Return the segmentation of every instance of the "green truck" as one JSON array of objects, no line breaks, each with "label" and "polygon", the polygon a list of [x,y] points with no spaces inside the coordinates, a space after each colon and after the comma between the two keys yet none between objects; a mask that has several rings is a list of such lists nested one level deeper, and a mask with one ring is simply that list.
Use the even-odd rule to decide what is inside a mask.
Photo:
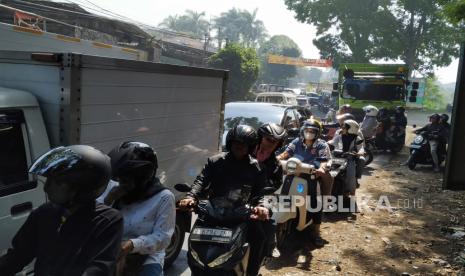
[{"label": "green truck", "polygon": [[362,108],[367,105],[373,105],[379,108],[384,107],[391,111],[397,106],[406,106],[407,102],[413,103],[417,102],[417,95],[418,83],[414,82],[410,83],[408,79],[408,67],[404,64],[341,64],[338,71],[338,82],[333,84],[333,90],[339,94],[339,106],[346,104],[350,104],[354,111],[354,115],[359,119],[363,118],[363,112]]}]

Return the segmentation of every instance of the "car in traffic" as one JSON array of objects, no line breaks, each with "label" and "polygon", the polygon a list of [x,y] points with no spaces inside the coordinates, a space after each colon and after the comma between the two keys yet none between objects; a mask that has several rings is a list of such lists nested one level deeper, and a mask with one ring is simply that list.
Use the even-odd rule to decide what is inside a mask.
[{"label": "car in traffic", "polygon": [[287,130],[298,129],[300,126],[302,119],[306,119],[300,114],[298,106],[290,106],[270,103],[248,102],[231,102],[226,104],[225,103],[224,122],[224,128],[222,140],[222,144],[224,147],[227,133],[230,129],[239,124],[246,124],[258,129],[263,123],[275,123],[281,125]]},{"label": "car in traffic", "polygon": [[258,94],[255,100],[255,102],[273,103],[277,104],[290,105],[297,105],[297,97],[294,93],[274,92],[264,92]]}]

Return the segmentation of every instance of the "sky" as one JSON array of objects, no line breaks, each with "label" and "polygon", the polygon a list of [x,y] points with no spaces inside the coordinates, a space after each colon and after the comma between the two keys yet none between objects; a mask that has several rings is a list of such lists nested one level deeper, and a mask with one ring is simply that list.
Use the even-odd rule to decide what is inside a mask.
[{"label": "sky", "polygon": [[[170,15],[183,14],[186,9],[190,9],[199,12],[205,12],[207,20],[215,18],[221,13],[233,8],[245,9],[251,12],[258,7],[257,18],[263,21],[267,29],[270,36],[283,34],[286,35],[295,41],[301,49],[305,58],[319,58],[318,49],[313,45],[312,41],[316,35],[316,28],[308,24],[298,22],[294,17],[294,12],[288,10],[283,0],[166,0],[162,1],[156,0],[70,0],[89,7],[94,7],[91,3],[118,14],[131,18],[135,20],[149,25],[156,26],[166,17]],[[439,81],[446,83],[455,82],[457,73],[458,63],[456,59],[450,66],[443,68],[438,68],[435,72]]]}]

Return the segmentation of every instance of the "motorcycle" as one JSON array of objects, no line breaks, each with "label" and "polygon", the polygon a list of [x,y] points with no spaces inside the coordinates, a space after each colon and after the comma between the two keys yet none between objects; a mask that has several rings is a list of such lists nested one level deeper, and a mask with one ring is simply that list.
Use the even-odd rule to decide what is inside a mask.
[{"label": "motorcycle", "polygon": [[[246,203],[238,206],[228,198],[221,197],[207,200],[200,200],[196,206],[193,206],[193,211],[199,215],[192,228],[188,241],[188,250],[187,255],[188,263],[193,275],[246,275],[247,271],[250,248],[247,235],[248,231],[250,216],[253,212],[253,203],[256,203],[257,198],[253,198]],[[176,184],[175,189],[181,192],[188,192],[191,188],[186,184]],[[274,192],[274,189],[267,187],[262,192],[263,195]]]},{"label": "motorcycle", "polygon": [[390,117],[391,118],[383,120],[378,124],[375,142],[376,149],[380,151],[390,150],[393,154],[401,151],[405,144],[405,131],[402,131],[396,128],[393,132],[390,127],[394,119]]},{"label": "motorcycle", "polygon": [[[430,165],[434,165],[434,163],[431,154],[429,140],[439,140],[439,133],[435,131],[433,132],[421,131],[423,132],[416,133],[417,135],[409,146],[410,150],[410,157],[407,165],[411,170],[415,169],[417,164]],[[446,156],[446,152],[440,144],[438,147],[438,159],[440,164],[445,160]]]},{"label": "motorcycle", "polygon": [[[302,231],[312,224],[312,220],[307,217],[308,212],[307,207],[311,206],[307,195],[314,196],[314,198],[321,201],[321,190],[315,174],[316,169],[314,165],[304,163],[295,157],[293,157],[285,161],[281,161],[281,165],[285,174],[283,185],[276,191],[276,194],[282,196],[287,196],[291,204],[288,204],[289,210],[287,211],[278,210],[278,212],[273,212],[272,218],[277,224],[277,241],[278,247],[282,245],[286,237],[291,234],[293,230]],[[293,202],[297,203],[296,197],[300,197],[303,201],[299,201],[299,206],[292,206]]]},{"label": "motorcycle", "polygon": [[365,148],[364,146],[365,154],[365,166],[369,165],[373,160],[374,158],[374,153],[380,152],[383,150],[378,149],[376,145],[376,138],[372,137],[370,138],[365,138]]},{"label": "motorcycle", "polygon": [[331,168],[330,172],[334,180],[332,191],[332,196],[336,197],[336,202],[339,206],[338,200],[342,198],[343,199],[342,208],[351,208],[351,199],[346,192],[357,188],[356,181],[354,186],[353,179],[347,179],[356,176],[354,175],[349,175],[348,170],[349,166],[355,166],[356,153],[344,152],[340,150],[333,150],[332,153],[333,157],[331,160]]}]

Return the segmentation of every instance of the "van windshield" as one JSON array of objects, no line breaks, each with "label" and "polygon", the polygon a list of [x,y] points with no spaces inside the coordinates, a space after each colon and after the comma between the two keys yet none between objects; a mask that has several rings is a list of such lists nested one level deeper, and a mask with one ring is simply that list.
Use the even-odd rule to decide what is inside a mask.
[{"label": "van windshield", "polygon": [[398,100],[402,100],[405,96],[404,91],[404,87],[403,83],[399,82],[387,82],[367,80],[346,80],[344,83],[342,97],[345,98],[363,100],[389,101]]}]

